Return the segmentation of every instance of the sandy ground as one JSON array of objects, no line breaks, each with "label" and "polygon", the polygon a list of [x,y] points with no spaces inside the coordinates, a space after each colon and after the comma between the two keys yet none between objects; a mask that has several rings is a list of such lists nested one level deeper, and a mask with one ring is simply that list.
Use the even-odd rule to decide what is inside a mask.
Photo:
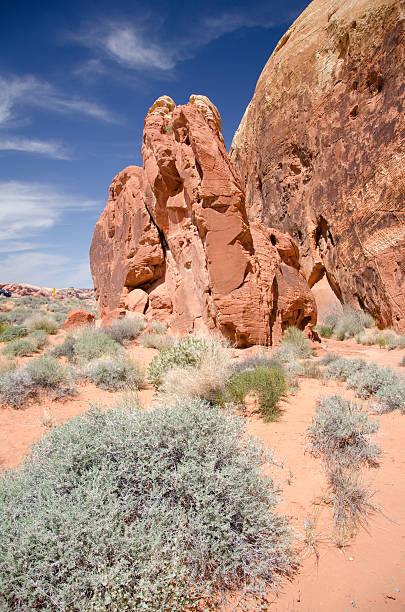
[{"label": "sandy ground", "polygon": [[[272,470],[272,475],[280,484],[283,499],[277,507],[277,511],[289,516],[295,535],[294,544],[301,556],[301,564],[294,580],[283,584],[279,596],[269,605],[268,610],[279,612],[347,612],[353,608],[366,612],[394,611],[405,610],[405,525],[404,517],[405,495],[405,416],[397,412],[377,417],[381,427],[376,439],[382,450],[379,468],[364,471],[365,479],[376,492],[373,501],[381,510],[370,518],[368,531],[362,531],[342,549],[337,548],[332,537],[332,508],[322,500],[327,499],[325,480],[320,460],[312,457],[306,450],[305,433],[313,415],[316,398],[338,392],[353,398],[341,382],[301,379],[298,391],[281,402],[281,415],[278,421],[266,424],[256,416],[247,418],[247,431],[260,439],[275,452],[278,459],[284,459],[284,468]],[[48,414],[58,424],[87,410],[91,404],[113,406],[119,404],[120,394],[103,391],[89,384],[80,386],[78,396],[63,402],[46,400],[33,403],[21,410],[0,408],[0,467],[5,468],[18,466],[31,444],[45,432],[44,415]],[[399,365],[404,351],[389,351],[376,347],[362,347],[351,340],[343,342],[329,340],[316,347],[320,357],[329,352],[352,358],[363,358],[405,372]],[[127,348],[132,357],[144,367],[157,351],[132,344]],[[305,543],[304,519],[315,523],[313,547]],[[140,404],[146,408],[152,403],[153,390],[149,387],[139,392]],[[56,337],[53,342],[61,342]]]}]

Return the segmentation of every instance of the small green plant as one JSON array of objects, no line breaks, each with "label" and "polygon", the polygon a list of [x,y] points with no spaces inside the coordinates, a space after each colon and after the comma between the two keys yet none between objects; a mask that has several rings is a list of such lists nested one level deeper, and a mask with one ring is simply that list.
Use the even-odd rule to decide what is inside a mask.
[{"label": "small green plant", "polygon": [[135,318],[122,318],[113,322],[110,328],[105,330],[115,341],[121,344],[124,344],[129,341],[136,339],[146,326],[145,321],[140,317]]},{"label": "small green plant", "polygon": [[139,367],[129,359],[125,357],[117,358],[119,357],[111,358],[107,357],[98,359],[90,362],[85,369],[85,376],[90,380],[98,387],[109,390],[115,391],[123,389],[138,388],[142,385],[143,379],[143,375]]},{"label": "small green plant", "polygon": [[64,357],[70,361],[73,361],[75,357],[75,350],[74,350],[76,339],[71,336],[67,336],[62,344],[58,345],[53,348],[51,352],[54,357]]},{"label": "small green plant", "polygon": [[40,329],[30,333],[27,337],[27,340],[31,342],[34,346],[36,351],[37,351],[43,348],[48,342],[48,333],[44,330]]},{"label": "small green plant", "polygon": [[339,340],[342,340],[353,337],[361,332],[366,328],[371,328],[374,324],[374,320],[369,314],[362,311],[357,311],[349,307],[345,307],[342,314],[333,327],[333,330]]},{"label": "small green plant", "polygon": [[19,326],[9,326],[6,330],[1,333],[0,338],[0,342],[10,342],[17,339],[21,338],[27,335],[28,331],[26,327],[17,325]]},{"label": "small green plant", "polygon": [[265,366],[259,366],[252,370],[246,370],[231,377],[226,387],[224,396],[226,401],[238,404],[243,404],[245,398],[248,394],[253,393],[257,394],[259,402],[260,411],[265,421],[270,421],[275,420],[279,413],[277,405],[282,395],[286,394],[287,388],[287,382],[285,373],[281,366],[269,368]]},{"label": "small green plant", "polygon": [[328,379],[336,379],[344,381],[355,373],[361,370],[366,367],[366,362],[363,360],[355,360],[343,358],[336,358],[329,362],[324,372],[324,377]]},{"label": "small green plant", "polygon": [[71,372],[53,357],[43,355],[27,363],[24,367],[31,379],[34,386],[38,389],[44,389],[53,393],[55,397],[62,397],[75,394],[75,387]]},{"label": "small green plant", "polygon": [[56,321],[52,318],[44,314],[40,314],[38,313],[25,321],[26,328],[30,331],[43,330],[49,334],[53,335],[57,333],[58,327]]},{"label": "small green plant", "polygon": [[369,487],[363,483],[361,474],[354,469],[343,469],[339,466],[334,466],[327,470],[327,476],[333,509],[334,522],[336,543],[339,548],[344,547],[349,539],[361,528],[366,528],[370,515],[377,511],[377,507],[370,501],[374,493]]},{"label": "small green plant", "polygon": [[27,339],[23,338],[21,339],[13,340],[6,345],[2,352],[2,353],[6,358],[11,359],[18,357],[26,356],[33,353],[37,351],[35,344]]},{"label": "small green plant", "polygon": [[166,334],[167,332],[167,325],[163,322],[158,320],[156,321],[152,321],[150,325],[150,330],[153,332],[160,334]]},{"label": "small green plant", "polygon": [[308,339],[301,330],[300,331],[297,327],[291,326],[284,333],[279,348],[275,353],[275,357],[285,361],[293,360],[299,358],[305,358],[310,357],[312,353],[310,343]]},{"label": "small green plant", "polygon": [[319,363],[309,360],[305,360],[300,364],[302,368],[301,375],[306,378],[321,379],[323,378],[323,372],[319,364]]},{"label": "small green plant", "polygon": [[317,332],[318,330],[319,335],[324,338],[329,339],[332,337],[333,333],[333,327],[325,325],[319,325],[315,328]]},{"label": "small green plant", "polygon": [[7,561],[0,564],[0,607],[5,610],[62,610],[71,611],[168,612],[207,608],[217,609],[238,594],[238,609],[244,610],[261,607],[267,592],[274,588],[283,576],[290,575],[294,561],[287,522],[274,511],[277,497],[273,481],[262,474],[263,464],[271,459],[260,444],[245,436],[241,420],[229,417],[221,410],[199,401],[168,408],[162,407],[150,411],[94,410],[54,428],[38,442],[20,469],[7,472],[0,480],[0,558]]},{"label": "small green plant", "polygon": [[157,355],[153,358],[149,365],[147,374],[148,382],[152,384],[158,389],[161,384],[163,375],[170,369],[179,366],[185,366],[198,367],[201,363],[202,358],[208,347],[207,342],[202,338],[195,338],[187,335],[183,340],[178,340],[172,345],[164,349]]},{"label": "small green plant", "polygon": [[346,384],[348,388],[355,390],[356,395],[364,399],[368,398],[373,395],[383,386],[389,386],[394,385],[398,382],[398,377],[394,371],[389,367],[381,368],[377,363],[369,363],[362,368],[354,373],[346,379]]},{"label": "small green plant", "polygon": [[369,419],[368,415],[358,406],[337,395],[333,395],[320,399],[317,404],[311,426],[307,429],[311,452],[316,456],[323,456],[327,465],[333,465],[343,467],[359,467],[363,464],[375,465],[380,450],[378,446],[370,442],[369,436],[378,431],[379,425],[377,421]]},{"label": "small green plant", "polygon": [[334,361],[339,358],[338,357],[336,354],[332,353],[328,353],[320,360],[320,364],[325,366],[329,365],[332,361]]},{"label": "small green plant", "polygon": [[173,134],[173,128],[171,124],[167,124],[165,127],[165,130],[166,134],[171,135]]},{"label": "small green plant", "polygon": [[147,348],[155,348],[160,351],[161,351],[176,343],[176,337],[166,334],[159,333],[153,332],[145,332],[142,336],[140,340],[141,344]]},{"label": "small green plant", "polygon": [[115,356],[124,351],[121,345],[114,340],[109,334],[102,330],[91,328],[85,328],[79,335],[75,341],[74,346],[74,352],[75,360],[81,362],[85,362],[104,356]]}]

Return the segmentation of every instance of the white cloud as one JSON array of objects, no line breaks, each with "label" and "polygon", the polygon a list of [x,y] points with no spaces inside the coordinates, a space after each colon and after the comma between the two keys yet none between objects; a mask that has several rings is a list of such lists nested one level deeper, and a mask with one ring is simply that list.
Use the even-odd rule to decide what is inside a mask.
[{"label": "white cloud", "polygon": [[58,159],[69,159],[67,152],[61,144],[57,142],[36,140],[10,136],[11,137],[0,137],[0,150],[10,150],[34,153],[42,154],[51,157]]},{"label": "white cloud", "polygon": [[0,182],[0,240],[9,241],[26,241],[27,236],[31,239],[35,235],[54,226],[60,219],[63,211],[74,209],[91,209],[98,205],[98,202],[81,200],[74,196],[59,192],[53,186],[44,184],[11,181],[7,182]]},{"label": "white cloud", "polygon": [[45,81],[41,81],[30,75],[23,77],[12,76],[5,78],[0,76],[0,126],[8,121],[12,118],[16,108],[27,106],[31,106],[43,108],[53,112],[82,114],[96,119],[108,122],[117,122],[117,119],[104,107],[94,102],[88,101],[78,97],[69,98]]},{"label": "white cloud", "polygon": [[7,256],[0,260],[0,265],[1,275],[0,282],[12,283],[11,282],[32,284],[45,287],[55,287],[59,288],[72,286],[79,288],[86,288],[93,287],[88,261],[78,261],[62,255],[37,251],[27,253],[21,253]]},{"label": "white cloud", "polygon": [[152,42],[145,40],[141,34],[129,26],[123,27],[117,25],[113,25],[110,30],[104,41],[105,50],[116,60],[137,68],[157,68],[163,70],[168,70],[174,67],[175,63],[172,54]]}]

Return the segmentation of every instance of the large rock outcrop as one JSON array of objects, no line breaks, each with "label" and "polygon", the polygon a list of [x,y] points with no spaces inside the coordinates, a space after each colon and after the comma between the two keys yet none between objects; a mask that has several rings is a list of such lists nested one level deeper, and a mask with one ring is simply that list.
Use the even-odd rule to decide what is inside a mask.
[{"label": "large rock outcrop", "polygon": [[309,332],[316,321],[315,303],[299,264],[298,248],[290,237],[247,219],[244,191],[228,157],[221,133],[221,120],[217,109],[206,97],[192,95],[188,104],[177,107],[171,98],[163,96],[154,103],[146,116],[142,151],[144,168],[130,166],[116,176],[110,188],[110,198],[95,228],[90,254],[91,267],[101,317],[108,321],[128,310],[169,321],[173,329],[184,333],[195,330],[218,330],[238,346],[246,346],[259,343],[270,344],[278,339],[286,325],[295,324]]},{"label": "large rock outcrop", "polygon": [[405,331],[405,194],[404,29],[405,7],[403,0],[314,0],[281,39],[261,74],[252,100],[247,108],[232,145],[230,155],[240,173],[246,192],[246,203],[249,217],[289,233],[299,245],[302,264],[311,287],[326,273],[330,284],[341,301],[368,310],[381,326],[393,325],[398,331]]}]

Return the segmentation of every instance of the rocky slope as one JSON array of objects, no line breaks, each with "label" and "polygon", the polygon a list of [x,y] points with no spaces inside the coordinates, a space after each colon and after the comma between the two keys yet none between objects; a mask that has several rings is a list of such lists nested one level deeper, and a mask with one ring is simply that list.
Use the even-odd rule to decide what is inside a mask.
[{"label": "rocky slope", "polygon": [[299,245],[303,267],[310,286],[326,275],[337,296],[346,303],[367,309],[381,326],[393,325],[399,331],[405,331],[405,197],[404,29],[405,3],[397,0],[314,0],[281,39],[260,76],[254,96],[235,135],[230,154],[242,178],[249,218],[289,233]]},{"label": "rocky slope", "polygon": [[[51,297],[53,294],[53,288],[43,287],[34,285],[21,283],[0,283],[0,288],[10,291],[14,297],[15,296]],[[57,289],[55,295],[57,299],[75,298],[92,302],[94,301],[94,289],[80,289],[72,287],[67,288]]]},{"label": "rocky slope", "polygon": [[142,151],[144,168],[130,166],[116,176],[110,188],[110,198],[95,228],[90,254],[91,267],[100,314],[106,322],[126,311],[144,313],[150,318],[166,319],[174,329],[183,333],[195,330],[218,330],[240,347],[258,343],[269,344],[278,339],[286,326],[293,324],[310,331],[316,319],[315,302],[300,267],[297,246],[290,237],[247,218],[244,191],[228,157],[221,133],[221,120],[217,109],[206,97],[192,95],[188,104],[177,107],[171,98],[163,96],[154,103],[146,116]]}]

